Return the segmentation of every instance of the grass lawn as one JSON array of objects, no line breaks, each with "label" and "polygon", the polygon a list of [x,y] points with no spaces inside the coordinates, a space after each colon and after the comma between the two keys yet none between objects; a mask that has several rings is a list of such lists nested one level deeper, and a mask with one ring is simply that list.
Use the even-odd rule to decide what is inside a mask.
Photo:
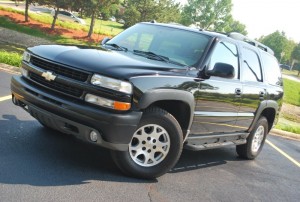
[{"label": "grass lawn", "polygon": [[[114,36],[124,30],[122,24],[115,22],[109,21],[105,21],[98,19],[97,18],[95,24],[94,29],[94,33],[99,34],[110,36]],[[78,23],[73,22],[63,21],[57,20],[56,25],[67,29],[78,30],[82,30],[88,33],[91,20],[91,18],[84,18],[87,24],[86,25],[82,25]],[[53,17],[48,13],[39,13],[29,12],[29,17],[34,20],[42,23],[49,24],[49,27],[52,23]],[[8,11],[14,13],[16,13],[24,15],[24,11],[22,11],[11,8],[0,6],[0,10]]]},{"label": "grass lawn", "polygon": [[298,134],[300,134],[300,126],[299,122],[296,122],[288,120],[282,117],[280,117],[279,121],[276,126],[275,128],[286,131],[291,132]]},{"label": "grass lawn", "polygon": [[281,111],[280,115],[279,120],[275,128],[294,133],[300,134],[300,82],[295,81],[287,79],[284,79],[284,104]]},{"label": "grass lawn", "polygon": [[30,35],[46,39],[55,42],[53,43],[72,44],[87,44],[88,46],[88,43],[82,41],[64,37],[60,36],[58,36],[48,35],[41,31],[42,30],[32,28],[25,26],[17,24],[6,18],[7,17],[0,16],[0,27],[2,27],[13,30]]},{"label": "grass lawn", "polygon": [[22,55],[20,53],[16,52],[10,52],[3,50],[0,49],[0,63],[2,63],[14,66],[20,67],[21,65],[21,61]]},{"label": "grass lawn", "polygon": [[287,79],[283,79],[284,83],[284,102],[288,103],[293,105],[300,106],[300,82],[295,81]]},{"label": "grass lawn", "polygon": [[25,49],[23,46],[13,45],[15,44],[4,43],[0,42],[0,50],[4,50],[8,52],[15,52],[20,54],[24,54],[23,53]]}]

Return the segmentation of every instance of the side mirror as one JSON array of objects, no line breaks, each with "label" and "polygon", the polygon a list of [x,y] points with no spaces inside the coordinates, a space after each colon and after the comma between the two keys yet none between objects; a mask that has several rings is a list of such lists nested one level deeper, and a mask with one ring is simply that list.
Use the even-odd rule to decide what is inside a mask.
[{"label": "side mirror", "polygon": [[101,45],[105,45],[110,39],[111,38],[106,37],[101,41]]},{"label": "side mirror", "polygon": [[235,71],[233,66],[229,64],[225,63],[216,63],[213,69],[206,72],[207,76],[215,76],[225,78],[233,78],[235,75]]}]

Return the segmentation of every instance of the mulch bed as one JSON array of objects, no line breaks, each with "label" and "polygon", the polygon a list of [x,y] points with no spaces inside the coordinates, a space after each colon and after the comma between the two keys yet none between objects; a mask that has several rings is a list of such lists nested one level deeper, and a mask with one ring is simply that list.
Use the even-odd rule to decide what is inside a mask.
[{"label": "mulch bed", "polygon": [[16,13],[0,10],[0,16],[4,16],[8,18],[12,21],[18,24],[26,26],[32,28],[38,29],[45,33],[45,34],[62,36],[67,38],[71,38],[84,41],[91,42],[98,42],[102,40],[105,36],[106,35],[93,34],[91,38],[88,38],[87,35],[88,33],[82,30],[77,30],[67,29],[56,25],[54,30],[50,29],[51,25],[43,23],[30,19],[29,18],[29,22],[25,22],[25,18],[24,15]]}]

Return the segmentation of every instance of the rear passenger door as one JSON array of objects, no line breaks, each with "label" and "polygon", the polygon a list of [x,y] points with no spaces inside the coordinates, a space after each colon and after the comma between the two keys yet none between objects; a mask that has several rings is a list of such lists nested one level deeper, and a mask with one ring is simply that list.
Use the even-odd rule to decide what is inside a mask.
[{"label": "rear passenger door", "polygon": [[261,103],[265,100],[266,96],[266,84],[265,86],[262,70],[262,64],[258,52],[257,47],[249,45],[245,45],[241,47],[241,55],[242,59],[241,70],[241,77],[242,85],[241,102],[240,109],[238,114],[237,125],[238,126],[247,130],[250,126],[252,122],[255,115],[256,111]]}]

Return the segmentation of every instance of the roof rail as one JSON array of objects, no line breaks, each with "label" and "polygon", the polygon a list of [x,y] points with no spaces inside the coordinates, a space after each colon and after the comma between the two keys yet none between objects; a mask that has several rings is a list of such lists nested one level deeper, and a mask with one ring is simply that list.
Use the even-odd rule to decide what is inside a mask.
[{"label": "roof rail", "polygon": [[246,36],[242,34],[235,32],[231,32],[227,34],[227,36],[236,40],[238,40],[246,42],[263,50],[273,55],[274,55],[274,51],[270,48],[259,42],[249,38]]}]

